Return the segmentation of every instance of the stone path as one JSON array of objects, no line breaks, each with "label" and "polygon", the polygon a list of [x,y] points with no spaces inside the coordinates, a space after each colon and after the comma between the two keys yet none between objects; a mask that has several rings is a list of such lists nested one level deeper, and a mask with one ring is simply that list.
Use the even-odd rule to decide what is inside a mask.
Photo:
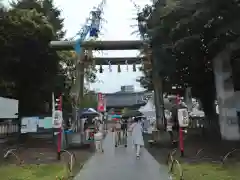
[{"label": "stone path", "polygon": [[96,153],[83,167],[79,174],[75,178],[74,180],[134,180],[168,180],[168,173],[166,165],[160,165],[148,152],[145,148],[142,149],[141,158],[136,160],[136,158],[133,147],[131,143],[131,138],[128,139],[128,147],[121,146],[116,148],[114,146],[114,133],[108,133],[104,141],[104,153]]}]

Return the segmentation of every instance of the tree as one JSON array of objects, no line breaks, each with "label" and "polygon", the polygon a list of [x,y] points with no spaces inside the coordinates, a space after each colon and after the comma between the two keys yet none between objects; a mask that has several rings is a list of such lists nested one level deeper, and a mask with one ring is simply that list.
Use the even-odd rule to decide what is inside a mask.
[{"label": "tree", "polygon": [[34,9],[39,13],[41,13],[46,17],[48,21],[52,26],[54,33],[55,31],[55,36],[53,40],[56,39],[60,39],[64,37],[65,33],[65,31],[63,31],[63,23],[64,19],[60,17],[61,13],[61,10],[60,10],[54,6],[53,1],[54,0],[19,0],[15,2],[12,2],[11,6],[16,9],[25,9],[29,10]]},{"label": "tree", "polygon": [[10,9],[12,10],[7,11],[5,15],[0,21],[3,26],[0,30],[1,66],[1,77],[5,83],[13,84],[12,91],[15,91],[11,95],[19,100],[19,111],[22,115],[26,115],[43,112],[44,102],[52,98],[48,93],[53,91],[54,87],[55,76],[58,71],[58,61],[59,59],[55,51],[51,50],[48,46],[49,42],[55,35],[51,25],[41,14],[34,10]]},{"label": "tree", "polygon": [[[38,0],[21,0],[11,4],[11,8],[7,10],[1,7],[1,16],[0,23],[1,25],[0,32],[1,64],[0,69],[0,92],[1,96],[13,97],[19,99],[19,111],[21,115],[33,115],[45,113],[46,102],[51,104],[51,94],[53,91],[57,97],[61,93],[63,97],[63,107],[64,111],[71,112],[72,104],[72,99],[70,95],[71,86],[74,78],[75,62],[76,59],[70,51],[57,52],[49,47],[49,41],[54,40],[62,39],[65,33],[62,29],[63,27],[63,20],[60,16],[61,11],[54,7],[52,0],[46,0],[42,1]],[[86,73],[87,80],[93,83],[96,79],[94,68],[91,67]]]},{"label": "tree", "polygon": [[[47,66],[54,62],[55,70],[45,77],[46,81],[41,84],[39,84],[39,88],[34,88],[34,91],[29,88],[29,95],[39,96],[34,98],[34,102],[28,102],[24,103],[32,107],[32,103],[36,104],[35,106],[44,106],[45,102],[51,103],[51,94],[53,91],[57,95],[61,93],[63,97],[63,107],[64,111],[71,112],[71,106],[70,89],[72,77],[69,74],[72,64],[68,64],[67,68],[63,67],[64,62],[72,58],[71,52],[61,52],[58,54],[53,50],[48,48],[48,44],[50,40],[59,39],[63,37],[65,33],[62,29],[63,27],[63,20],[60,16],[61,11],[54,7],[52,0],[46,0],[42,1],[36,0],[22,0],[20,1],[14,2],[11,4],[13,9],[16,11],[20,11],[24,10],[26,12],[31,11],[34,9],[39,15],[44,20],[48,23],[52,30],[52,34],[50,38],[46,39],[41,39],[39,42],[36,37],[35,45],[38,46],[38,42],[40,45],[44,40],[44,48],[48,49],[45,53],[46,58],[43,59],[50,62],[45,64],[45,68],[38,67],[40,71],[45,72],[47,69],[50,73],[51,69]],[[15,96],[7,89],[10,89],[5,86],[8,85],[14,86],[14,83],[7,81],[7,83],[5,78],[2,85],[5,85],[2,89],[3,91],[0,93],[5,96]],[[29,54],[29,58],[36,59],[39,55],[38,53],[34,55],[27,53],[28,49],[21,48],[22,52],[26,54]],[[34,114],[35,113],[41,113],[41,107],[36,107],[33,112],[30,108],[28,113]],[[33,70],[27,67],[22,70],[30,72]],[[29,86],[36,86],[32,83],[36,82],[29,82]],[[35,62],[31,62],[33,66],[38,66]],[[12,65],[9,62],[6,63],[10,66]],[[43,80],[41,74],[39,79]],[[18,49],[17,44],[14,48]],[[15,81],[17,79],[11,78]],[[21,57],[20,59],[21,63],[22,63]],[[30,73],[29,77],[32,77]],[[6,77],[9,77],[7,74]],[[45,32],[38,32],[41,33]],[[54,56],[54,58],[51,57]]]},{"label": "tree", "polygon": [[96,92],[92,91],[86,89],[85,93],[83,97],[83,101],[81,105],[82,105],[82,108],[97,108],[98,101],[97,100],[97,96]]},{"label": "tree", "polygon": [[194,94],[201,99],[206,114],[214,113],[213,104],[216,97],[215,92],[215,87],[212,63],[212,59],[225,48],[227,44],[235,40],[239,35],[239,30],[236,25],[239,20],[239,1],[223,1],[207,0],[205,1],[200,1],[199,4],[187,4],[191,7],[188,13],[189,19],[183,23],[183,20],[179,22],[178,27],[173,31],[172,36],[175,42],[175,51],[180,60],[181,64],[185,63],[185,65],[182,69],[188,68],[187,82],[193,87],[193,94]]},{"label": "tree", "polygon": [[[199,0],[193,1],[183,0],[161,1],[159,0],[156,4],[150,7],[148,6],[143,9],[142,13],[139,14],[146,23],[141,23],[145,26],[140,28],[141,33],[148,38],[150,45],[154,45],[156,47],[155,52],[159,59],[159,63],[156,67],[161,72],[164,68],[168,73],[163,75],[165,78],[165,82],[182,87],[191,86],[193,91],[193,95],[201,100],[206,114],[208,115],[214,112],[213,103],[216,97],[215,94],[215,88],[212,64],[212,59],[225,48],[227,44],[235,40],[239,35],[239,29],[236,24],[239,20],[239,1],[209,0]],[[173,56],[175,60],[168,64],[165,64],[167,58],[163,58],[165,53],[161,54],[160,50],[164,50]],[[175,66],[175,72],[171,73],[172,72],[168,69]]]}]

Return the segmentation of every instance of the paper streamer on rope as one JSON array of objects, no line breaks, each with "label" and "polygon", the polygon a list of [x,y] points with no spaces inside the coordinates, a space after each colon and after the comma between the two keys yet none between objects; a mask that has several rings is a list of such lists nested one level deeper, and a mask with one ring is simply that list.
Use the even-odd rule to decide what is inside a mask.
[{"label": "paper streamer on rope", "polygon": [[136,64],[133,64],[133,72],[136,72]]},{"label": "paper streamer on rope", "polygon": [[112,68],[110,60],[109,62],[108,60],[109,72],[112,72]]},{"label": "paper streamer on rope", "polygon": [[128,63],[126,59],[125,63],[127,72],[128,72]]}]

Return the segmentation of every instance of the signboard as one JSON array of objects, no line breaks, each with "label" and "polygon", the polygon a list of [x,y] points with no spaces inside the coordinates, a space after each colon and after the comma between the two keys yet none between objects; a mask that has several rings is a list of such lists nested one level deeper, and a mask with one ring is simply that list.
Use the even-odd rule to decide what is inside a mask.
[{"label": "signboard", "polygon": [[18,118],[18,104],[19,104],[18,100],[6,98],[0,97],[0,118],[5,119],[11,119]]},{"label": "signboard", "polygon": [[188,110],[185,108],[181,108],[183,109],[178,109],[178,116],[179,126],[182,127],[187,127],[189,124],[189,119]]},{"label": "signboard", "polygon": [[53,127],[53,122],[52,117],[44,117],[44,119],[39,119],[39,125],[38,123],[39,128],[50,129]]},{"label": "signboard", "polygon": [[53,119],[52,117],[53,120],[52,125],[53,123],[53,128],[61,128],[62,126],[63,117],[62,116],[62,111],[56,110],[53,112]]},{"label": "signboard", "polygon": [[103,93],[98,93],[98,104],[97,108],[98,112],[105,112],[106,110],[106,102],[105,95],[101,94]]},{"label": "signboard", "polygon": [[37,132],[37,128],[39,119],[38,117],[23,117],[21,120],[21,133],[28,133]]}]

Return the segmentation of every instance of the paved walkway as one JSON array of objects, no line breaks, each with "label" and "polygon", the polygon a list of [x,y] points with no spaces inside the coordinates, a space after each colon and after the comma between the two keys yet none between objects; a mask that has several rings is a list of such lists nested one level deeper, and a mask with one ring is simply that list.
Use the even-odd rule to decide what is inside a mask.
[{"label": "paved walkway", "polygon": [[114,134],[110,132],[106,137],[104,141],[104,153],[96,153],[83,167],[79,174],[75,178],[74,180],[134,180],[168,180],[167,166],[163,165],[160,165],[148,152],[144,147],[142,150],[141,159],[136,159],[133,147],[131,143],[131,138],[128,139],[128,148],[121,146],[117,148],[114,147]]}]

